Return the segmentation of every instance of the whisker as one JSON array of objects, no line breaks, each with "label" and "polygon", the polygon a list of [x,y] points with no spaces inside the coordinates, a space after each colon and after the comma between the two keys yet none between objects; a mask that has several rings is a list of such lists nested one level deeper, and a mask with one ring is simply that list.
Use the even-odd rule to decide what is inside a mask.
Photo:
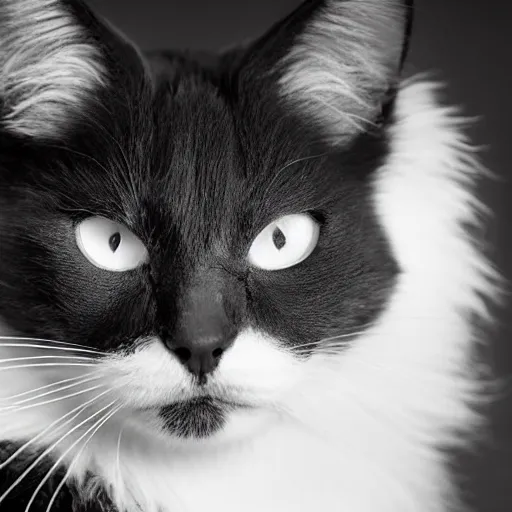
[{"label": "whisker", "polygon": [[[14,399],[19,398],[48,389],[59,386],[61,384],[66,384],[70,382],[78,381],[82,379],[87,376],[100,375],[101,371],[95,371],[89,372],[85,375],[80,376],[66,379],[62,380],[49,384],[27,391],[14,395],[8,397],[0,398],[0,402],[3,401],[9,401]],[[59,389],[65,389],[64,387]]]},{"label": "whisker", "polygon": [[70,423],[80,415],[87,407],[113,390],[113,388],[109,388],[95,397],[78,406],[53,422],[41,432],[22,446],[7,459],[4,462],[0,463],[0,471],[4,469],[28,448],[46,435],[46,433],[56,428],[62,420],[76,412],[76,414],[70,418],[61,425],[59,426],[64,426]]},{"label": "whisker", "polygon": [[2,364],[10,362],[27,361],[46,360],[51,359],[64,360],[87,361],[95,361],[95,359],[85,356],[66,356],[48,355],[43,356],[38,356],[16,357],[4,359],[0,359],[0,364]]},{"label": "whisker", "polygon": [[124,423],[120,429],[120,430],[117,443],[116,462],[116,476],[117,484],[116,488],[119,489],[121,485],[121,481],[122,479],[121,475],[120,456],[121,440],[123,432],[124,432],[125,425]]},{"label": "whisker", "polygon": [[[295,352],[303,351],[306,352],[308,348],[309,349],[321,346],[332,346],[331,344],[327,345],[325,340],[317,340],[319,341],[307,343],[302,345],[291,347],[291,350]],[[343,338],[349,338],[358,334],[356,332],[355,334],[347,335],[348,336],[343,336]],[[346,342],[343,344],[346,345]]]},{"label": "whisker", "polygon": [[62,341],[43,338],[28,337],[12,336],[0,336],[0,340],[11,340],[16,341],[14,340],[25,341],[32,341],[36,342],[36,341],[56,344],[59,345],[63,345],[73,347],[77,347],[82,348],[96,352],[106,354],[108,353],[84,345],[67,342]]},{"label": "whisker", "polygon": [[84,420],[70,430],[43,452],[16,480],[0,497],[0,504],[4,501],[7,496],[24,480],[28,474],[30,474],[35,467],[57,447],[60,443],[85,424],[97,416],[117,402],[117,400],[115,400],[108,405],[104,407]]},{"label": "whisker", "polygon": [[10,370],[16,369],[35,368],[60,367],[76,367],[74,366],[83,367],[97,367],[99,363],[41,363],[37,364],[18,365],[2,368],[0,368],[0,372]]},{"label": "whisker", "polygon": [[362,331],[358,331],[350,333],[339,335],[321,339],[320,343],[324,344],[325,343],[329,343],[336,340],[349,338],[355,336],[363,335],[368,331],[366,330],[360,330]]},{"label": "whisker", "polygon": [[82,395],[94,390],[99,389],[105,386],[105,384],[101,384],[78,392],[42,402],[37,403],[24,406],[20,407],[14,406],[10,406],[4,407],[0,409],[0,415],[7,415],[20,412],[21,411],[28,410],[39,407],[66,400],[67,399]]},{"label": "whisker", "polygon": [[0,348],[31,348],[51,350],[60,351],[64,351],[84,353],[94,354],[95,356],[102,355],[106,355],[108,354],[91,349],[85,349],[70,347],[57,347],[40,344],[5,343],[0,342]]},{"label": "whisker", "polygon": [[[313,346],[321,350],[321,349],[338,348],[346,348],[347,346],[347,341],[345,340],[342,341],[338,340],[335,342],[328,342],[326,343],[322,341],[324,340],[320,340],[319,342],[314,344]],[[302,350],[306,350],[303,348],[299,349]],[[351,336],[350,336],[346,338],[351,338]]]},{"label": "whisker", "polygon": [[[86,384],[95,380],[99,380],[101,377],[89,377],[86,379],[84,379],[73,384],[69,384],[68,386],[64,386],[45,393],[21,400],[10,405],[6,407],[0,407],[0,411],[7,409],[16,409],[16,412],[24,409],[23,408],[19,409],[16,408],[17,406],[25,404],[46,396],[49,396],[62,391],[73,388],[82,384]],[[36,405],[44,405],[68,398],[71,398],[75,396],[80,395],[87,392],[87,389],[73,395],[67,395],[62,397],[58,399],[52,400],[48,402],[44,402]],[[89,388],[92,389],[96,389],[100,386],[95,387],[97,388]]]},{"label": "whisker", "polygon": [[[66,450],[54,464],[47,474],[37,487],[27,505],[25,512],[28,512],[37,495],[47,481],[72,449],[89,434],[89,436],[75,456],[69,466],[63,478],[51,498],[46,511],[49,512],[55,501],[59,493],[63,488],[72,472],[74,466],[77,462],[87,446],[94,436],[101,428],[107,422],[123,407],[119,406],[106,414],[96,422]],[[110,405],[114,405],[115,401]]]},{"label": "whisker", "polygon": [[341,351],[331,350],[320,350],[314,352],[314,356],[318,356],[325,355],[334,356],[341,355]]},{"label": "whisker", "polygon": [[330,342],[336,340],[344,339],[365,334],[367,331],[364,330],[360,331],[355,332],[342,334],[340,335],[322,339],[299,345],[290,347],[290,350],[295,351],[299,351],[297,350],[309,347],[315,347],[320,345],[329,344],[326,346],[334,346]]}]

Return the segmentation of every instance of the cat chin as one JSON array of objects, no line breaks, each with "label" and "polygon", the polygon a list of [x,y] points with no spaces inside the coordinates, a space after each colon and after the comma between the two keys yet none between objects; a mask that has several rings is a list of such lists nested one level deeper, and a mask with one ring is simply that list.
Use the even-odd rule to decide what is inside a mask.
[{"label": "cat chin", "polygon": [[223,421],[215,428],[208,429],[197,425],[183,428],[177,431],[162,421],[156,426],[152,421],[152,425],[157,428],[150,436],[157,435],[170,448],[178,449],[182,448],[186,450],[217,448],[234,444],[246,442],[259,437],[272,429],[279,420],[279,415],[270,410],[259,408],[236,408],[224,413]]}]

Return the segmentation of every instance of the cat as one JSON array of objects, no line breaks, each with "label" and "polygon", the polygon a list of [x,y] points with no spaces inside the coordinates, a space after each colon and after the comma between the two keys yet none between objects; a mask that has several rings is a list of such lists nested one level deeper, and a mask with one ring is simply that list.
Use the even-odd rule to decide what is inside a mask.
[{"label": "cat", "polygon": [[474,185],[484,174],[457,110],[438,102],[438,85],[422,78],[406,78],[404,69],[412,26],[412,2],[405,0],[307,0],[257,40],[213,54],[175,51],[144,52],[80,0],[0,0],[1,81],[0,171],[0,511],[41,512],[202,512],[313,512],[439,512],[455,509],[461,503],[446,453],[469,444],[484,423],[477,409],[479,375],[475,358],[479,331],[489,320],[488,305],[497,295],[495,272],[477,242],[483,214]]}]

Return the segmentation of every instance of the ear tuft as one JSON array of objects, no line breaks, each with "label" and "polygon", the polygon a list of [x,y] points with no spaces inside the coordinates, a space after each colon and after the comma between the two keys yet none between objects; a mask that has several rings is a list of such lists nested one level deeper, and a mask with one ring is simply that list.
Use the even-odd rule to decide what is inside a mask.
[{"label": "ear tuft", "polygon": [[398,79],[406,42],[406,34],[410,13],[410,3],[405,0],[324,0],[313,12],[310,18],[281,62],[280,94],[287,101],[291,102],[317,121],[328,135],[338,141],[351,137],[369,127],[379,116],[387,93],[394,88]]},{"label": "ear tuft", "polygon": [[75,18],[69,5],[60,0],[0,0],[0,43],[2,50],[0,57],[0,95],[2,103],[1,121],[6,129],[16,134],[41,138],[57,138],[69,125],[69,117],[80,112],[99,86],[105,83],[105,74],[100,50],[91,40],[86,31]]}]

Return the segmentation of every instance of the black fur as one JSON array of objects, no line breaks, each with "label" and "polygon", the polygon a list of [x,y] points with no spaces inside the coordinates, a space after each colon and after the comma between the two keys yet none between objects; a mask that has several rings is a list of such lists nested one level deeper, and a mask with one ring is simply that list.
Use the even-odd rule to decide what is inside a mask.
[{"label": "black fur", "polygon": [[165,407],[161,409],[160,416],[164,419],[167,429],[173,434],[179,437],[187,438],[191,437],[198,438],[203,438],[207,437],[221,429],[224,425],[226,420],[226,406],[215,401],[209,397],[193,399],[185,402],[177,402]]},{"label": "black fur", "polygon": [[[0,511],[5,512],[25,512],[28,504],[32,501],[30,512],[45,512],[53,498],[66,473],[66,469],[62,466],[56,469],[43,487],[36,493],[40,482],[52,468],[56,462],[49,457],[45,457],[37,466],[37,470],[29,473],[23,481],[23,485],[17,485],[0,504]],[[85,502],[80,496],[75,486],[72,482],[62,487],[61,491],[56,494],[51,510],[67,512],[116,512],[115,508],[109,500],[103,490],[99,490],[91,501]],[[2,496],[29,467],[36,460],[43,454],[44,450],[35,451],[27,449],[3,470],[0,473],[0,496]],[[0,447],[0,461],[5,461],[17,451],[22,445],[21,443],[1,442]]]},{"label": "black fur", "polygon": [[[72,339],[81,344],[112,350],[136,337],[163,333],[172,336],[181,314],[180,305],[193,283],[207,281],[213,270],[221,276],[226,307],[238,326],[253,324],[293,345],[355,329],[373,319],[382,306],[397,269],[370,203],[373,172],[387,153],[386,133],[365,133],[347,147],[335,151],[319,142],[297,114],[276,103],[272,109],[263,109],[241,89],[235,91],[193,62],[179,56],[169,61],[164,73],[160,70],[153,86],[141,81],[136,95],[126,97],[122,103],[111,102],[110,111],[90,111],[99,129],[91,130],[87,122],[77,125],[67,140],[59,144],[17,140],[5,133],[1,139],[0,186],[2,214],[0,222],[4,266],[0,269],[0,281],[4,282],[0,313],[14,329],[30,336]],[[297,267],[270,273],[249,267],[245,259],[252,240],[268,223],[282,215],[307,211],[321,223],[321,240],[311,257]],[[74,225],[92,213],[121,221],[147,244],[152,262],[140,269],[123,274],[111,273],[95,267],[82,256],[74,240]],[[114,86],[103,94],[114,98],[120,93]],[[240,300],[239,286],[245,288],[245,298]],[[251,101],[252,109],[243,108]]]}]

